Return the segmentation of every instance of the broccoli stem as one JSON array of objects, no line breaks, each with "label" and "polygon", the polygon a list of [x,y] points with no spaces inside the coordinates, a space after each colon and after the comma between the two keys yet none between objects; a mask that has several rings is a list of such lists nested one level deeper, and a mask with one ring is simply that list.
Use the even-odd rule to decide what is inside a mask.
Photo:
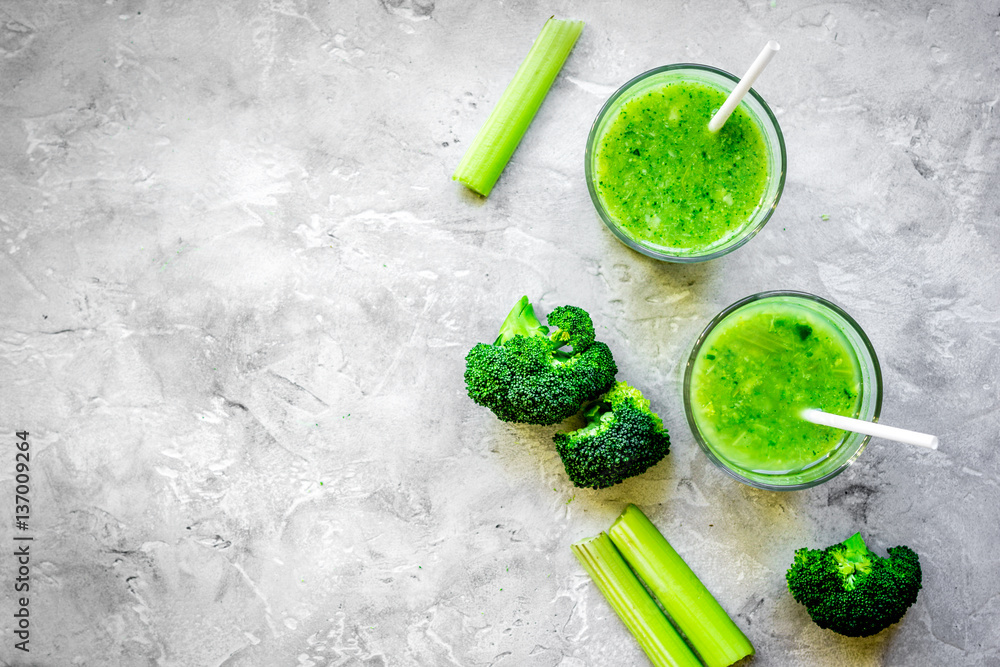
[{"label": "broccoli stem", "polygon": [[544,100],[547,93],[583,29],[583,22],[549,18],[524,60],[460,162],[453,175],[453,180],[457,180],[484,197],[489,194]]},{"label": "broccoli stem", "polygon": [[571,549],[593,580],[610,605],[632,634],[655,667],[701,667],[699,661],[687,646],[625,562],[606,533],[602,532],[598,535],[571,545]]},{"label": "broccoli stem", "polygon": [[726,667],[747,656],[754,654],[753,646],[690,568],[643,513],[631,503],[609,529],[610,538],[635,572],[646,584],[701,658],[706,667]]},{"label": "broccoli stem", "polygon": [[858,575],[865,575],[871,572],[871,553],[859,531],[843,542],[845,548],[843,552],[834,553],[834,558],[837,562],[839,571],[843,579],[844,590],[850,591],[856,588],[858,581]]},{"label": "broccoli stem", "polygon": [[518,335],[529,337],[540,333],[545,336],[548,332],[548,328],[541,325],[526,294],[518,302],[509,313],[501,325],[498,337],[494,344],[501,344]]},{"label": "broccoli stem", "polygon": [[855,533],[843,543],[849,553],[853,554],[855,560],[860,560],[864,558],[868,558],[871,552],[867,547],[865,542],[859,531]]}]

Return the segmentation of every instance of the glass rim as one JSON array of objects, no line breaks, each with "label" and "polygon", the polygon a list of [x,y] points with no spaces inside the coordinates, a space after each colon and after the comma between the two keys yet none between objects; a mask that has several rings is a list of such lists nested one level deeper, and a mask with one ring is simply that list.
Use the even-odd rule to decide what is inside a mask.
[{"label": "glass rim", "polygon": [[[731,73],[712,66],[694,63],[674,63],[649,69],[633,77],[615,91],[603,105],[594,120],[588,135],[585,153],[585,177],[592,202],[605,226],[624,244],[642,254],[663,261],[677,263],[693,263],[711,260],[734,251],[748,242],[764,227],[773,214],[782,195],[787,173],[787,155],[782,131],[774,114],[762,97],[751,87],[747,94],[759,104],[775,132],[780,156],[780,164],[778,172],[778,181],[773,200],[768,203],[766,210],[759,221],[745,228],[725,246],[706,253],[677,255],[658,250],[636,241],[623,232],[612,219],[595,188],[592,165],[598,130],[605,117],[622,97],[635,85],[648,78],[664,72],[683,70],[692,70],[708,72],[730,80],[735,85],[740,79]],[[740,104],[745,104],[745,97]]]},{"label": "glass rim", "polygon": [[[836,468],[815,479],[791,484],[771,484],[745,476],[713,451],[704,438],[694,417],[690,392],[693,367],[703,344],[716,326],[737,310],[753,302],[776,297],[791,297],[813,302],[828,309],[845,321],[861,341],[864,353],[870,362],[874,397],[871,421],[876,424],[880,417],[883,395],[883,385],[880,364],[872,343],[858,322],[838,305],[820,296],[803,291],[789,290],[773,290],[753,294],[738,300],[718,313],[706,326],[696,339],[686,364],[682,391],[686,418],[690,429],[699,447],[716,466],[731,477],[747,485],[764,490],[787,491],[799,490],[819,485],[840,474],[854,463],[866,449],[872,436],[861,434],[856,446],[845,461]],[[859,358],[859,363],[863,365],[864,360]],[[775,475],[776,480],[782,476]]]}]

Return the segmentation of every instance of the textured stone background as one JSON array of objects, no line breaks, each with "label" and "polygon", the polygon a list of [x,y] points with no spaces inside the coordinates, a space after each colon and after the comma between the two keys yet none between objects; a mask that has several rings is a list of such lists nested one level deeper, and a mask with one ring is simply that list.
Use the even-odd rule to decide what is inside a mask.
[{"label": "textured stone background", "polygon": [[[1000,0],[883,2],[636,3],[246,0],[227,2],[0,0],[0,434],[29,429],[33,448],[32,653],[25,657],[11,648],[13,558],[0,557],[0,663],[7,665],[439,666],[564,667],[648,664],[569,552],[570,543],[607,527],[627,501],[642,506],[746,630],[759,652],[752,665],[1000,665],[1000,463],[998,459],[1000,180]],[[939,434],[943,447],[935,454],[876,440],[851,471],[814,490],[782,494],[752,490],[717,472],[697,449],[683,419],[680,367],[701,327],[722,307],[752,292],[780,288],[808,290],[838,302],[864,326],[882,358],[886,389],[882,421]],[[583,179],[584,138],[600,105],[619,84],[648,67],[679,61],[702,62],[740,73],[770,37],[783,48],[756,86],[783,124],[789,155],[788,183],[774,219],[748,247],[705,266],[658,264],[623,247],[596,219]],[[464,396],[463,355],[474,342],[487,341],[520,294],[530,294],[545,312],[566,302],[590,309],[625,378],[645,391],[673,431],[673,453],[650,472],[602,493],[573,489],[549,441],[554,428],[505,426]],[[859,528],[877,548],[907,543],[921,553],[926,587],[903,623],[871,639],[851,640],[817,629],[783,588],[793,548],[837,542]],[[493,195],[481,202],[448,178],[543,23],[551,13],[588,22],[582,37]],[[6,445],[0,468],[0,552],[12,545],[13,447]]]}]

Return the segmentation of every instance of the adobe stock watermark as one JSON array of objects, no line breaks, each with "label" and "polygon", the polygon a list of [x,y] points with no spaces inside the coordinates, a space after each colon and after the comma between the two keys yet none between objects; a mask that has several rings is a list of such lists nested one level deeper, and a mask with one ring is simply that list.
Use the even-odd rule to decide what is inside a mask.
[{"label": "adobe stock watermark", "polygon": [[14,649],[29,653],[30,631],[30,613],[29,609],[31,546],[33,539],[29,532],[29,521],[31,516],[30,493],[31,478],[29,433],[25,431],[16,432],[15,449],[15,474],[14,525],[16,529],[13,539],[13,554],[15,559],[13,588],[15,605],[14,620]]}]

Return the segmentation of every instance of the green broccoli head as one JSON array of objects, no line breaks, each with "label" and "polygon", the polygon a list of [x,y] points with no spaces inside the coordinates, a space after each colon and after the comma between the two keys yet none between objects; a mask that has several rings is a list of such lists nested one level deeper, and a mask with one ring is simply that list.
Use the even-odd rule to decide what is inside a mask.
[{"label": "green broccoli head", "polygon": [[659,417],[651,411],[649,401],[636,389],[623,382],[617,382],[611,389],[600,397],[584,414],[588,421],[584,427],[575,431],[555,434],[554,440],[570,480],[577,486],[596,489],[609,487],[641,473],[657,463],[668,454],[670,442],[668,433]]},{"label": "green broccoli head", "polygon": [[817,625],[847,636],[860,637],[874,635],[902,618],[909,606],[913,604],[922,585],[922,576],[918,555],[907,546],[888,548],[888,558],[881,557],[868,550],[860,532],[844,541],[821,550],[802,549],[796,550],[794,561],[786,576],[789,589],[795,599],[805,606],[812,619]]},{"label": "green broccoli head", "polygon": [[[501,326],[498,338],[492,345],[478,344],[467,354],[465,377],[468,394],[476,403],[488,408],[502,421],[547,425],[557,423],[577,413],[583,404],[605,391],[614,381],[617,367],[607,345],[593,340],[594,330],[589,315],[581,309],[570,306],[558,307],[548,319],[549,324],[559,327],[555,333],[538,321],[533,308],[525,295],[514,307]],[[572,353],[559,348],[568,343],[574,345]]]}]

